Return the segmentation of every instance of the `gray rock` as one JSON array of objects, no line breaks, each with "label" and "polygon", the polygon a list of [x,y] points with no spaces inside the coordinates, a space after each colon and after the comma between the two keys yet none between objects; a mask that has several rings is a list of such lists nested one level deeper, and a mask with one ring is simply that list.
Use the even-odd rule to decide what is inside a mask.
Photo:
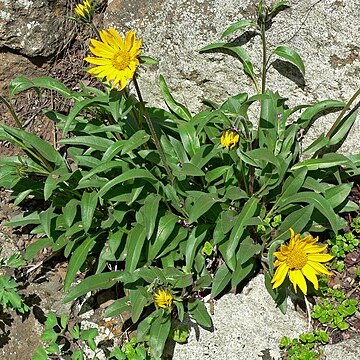
[{"label": "gray rock", "polygon": [[227,294],[216,302],[213,316],[214,332],[198,329],[198,339],[194,328],[191,333],[188,344],[175,346],[174,355],[174,360],[188,360],[199,359],[203,360],[222,359],[236,360],[247,359],[280,359],[279,342],[284,335],[293,338],[307,331],[307,321],[304,315],[296,311],[290,301],[287,312],[284,316],[265,289],[263,275],[259,275],[246,286],[241,294]]},{"label": "gray rock", "polygon": [[4,0],[0,2],[0,48],[6,48],[26,56],[33,57],[38,56],[47,57],[57,52],[60,48],[67,40],[70,32],[74,25],[65,19],[67,0],[61,0],[52,1],[46,0]]},{"label": "gray rock", "polygon": [[332,345],[328,345],[324,346],[325,356],[326,354],[327,359],[332,360],[356,360],[360,359],[360,337],[358,334],[357,336],[348,340]]},{"label": "gray rock", "polygon": [[[156,84],[159,73],[164,75],[174,96],[194,112],[202,107],[201,100],[207,98],[220,102],[229,96],[246,91],[254,94],[254,89],[250,81],[244,74],[240,63],[232,57],[221,54],[199,54],[198,49],[212,42],[221,41],[220,36],[227,26],[236,21],[254,16],[256,0],[160,0],[127,2],[120,0],[111,0],[104,15],[105,26],[112,25],[122,31],[133,28],[143,37],[144,47],[144,54],[156,57],[161,61],[158,68],[148,68],[141,71],[140,84],[146,100],[153,105],[164,105]],[[289,105],[295,105],[329,99],[349,100],[360,85],[360,65],[358,39],[360,4],[357,0],[337,1],[290,0],[291,8],[279,13],[267,34],[270,50],[281,44],[289,46],[301,54],[306,67],[305,84],[301,84],[301,79],[289,70],[286,64],[277,62],[270,67],[268,79],[268,87],[289,98]],[[256,73],[259,78],[261,61],[260,40],[257,36],[252,38],[240,37],[240,41],[247,41],[244,47],[249,53],[253,61]],[[306,136],[304,147],[323,132],[330,128],[335,118],[333,113],[316,121],[312,130]],[[360,150],[359,136],[360,132],[360,119],[358,118],[348,139],[340,150],[345,153],[353,153]],[[298,84],[286,77],[280,75],[276,68],[297,80]],[[232,40],[243,33],[239,32],[225,40]]]}]

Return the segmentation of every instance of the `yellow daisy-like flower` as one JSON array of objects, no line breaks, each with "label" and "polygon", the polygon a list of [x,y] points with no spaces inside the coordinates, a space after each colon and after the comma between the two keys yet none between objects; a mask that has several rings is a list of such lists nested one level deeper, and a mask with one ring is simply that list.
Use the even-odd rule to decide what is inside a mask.
[{"label": "yellow daisy-like flower", "polygon": [[157,306],[161,308],[170,308],[172,304],[173,300],[173,296],[169,290],[165,289],[158,289],[154,294],[154,301]]},{"label": "yellow daisy-like flower", "polygon": [[89,0],[86,0],[81,4],[76,5],[75,10],[75,14],[80,18],[86,19],[89,15],[91,11],[91,4]]},{"label": "yellow daisy-like flower", "polygon": [[84,60],[97,66],[88,70],[89,73],[99,78],[106,78],[106,81],[112,84],[112,88],[118,87],[120,91],[127,85],[127,81],[133,78],[137,67],[140,63],[138,58],[141,51],[142,40],[135,37],[135,31],[131,30],[126,33],[125,38],[122,38],[116,30],[111,26],[108,31],[102,30],[100,34],[101,41],[91,39],[91,45],[89,49],[96,57],[86,57]]},{"label": "yellow daisy-like flower", "polygon": [[236,147],[238,144],[240,140],[240,136],[238,132],[232,129],[228,129],[222,133],[220,140],[221,145],[226,148],[228,149],[232,149]]},{"label": "yellow daisy-like flower", "polygon": [[273,265],[277,268],[272,280],[273,288],[279,287],[284,281],[288,273],[289,279],[293,285],[296,292],[298,286],[305,296],[307,293],[307,288],[306,279],[313,283],[315,289],[318,289],[318,281],[317,276],[323,274],[332,275],[322,263],[327,262],[333,258],[330,254],[322,253],[327,247],[327,245],[315,245],[319,237],[314,238],[310,235],[300,240],[300,234],[295,235],[294,230],[290,228],[291,237],[288,245],[280,245],[280,251],[274,253],[277,259]]}]

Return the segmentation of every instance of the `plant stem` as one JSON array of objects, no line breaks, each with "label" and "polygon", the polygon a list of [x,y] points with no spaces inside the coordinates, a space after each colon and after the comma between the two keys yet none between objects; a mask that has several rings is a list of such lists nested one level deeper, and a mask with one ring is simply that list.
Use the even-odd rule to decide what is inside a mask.
[{"label": "plant stem", "polygon": [[360,94],[360,88],[359,88],[349,101],[348,101],[343,109],[339,115],[329,131],[328,132],[326,136],[329,140],[333,132],[341,121],[344,115],[349,109],[351,105]]},{"label": "plant stem", "polygon": [[7,99],[2,96],[0,96],[0,101],[2,101],[8,109],[9,110],[17,125],[21,130],[23,126],[22,126],[21,122],[18,117],[12,105]]},{"label": "plant stem", "polygon": [[100,39],[100,33],[98,29],[96,27],[92,21],[89,23],[89,24],[91,28],[97,37]]},{"label": "plant stem", "polygon": [[261,32],[262,50],[262,75],[261,92],[262,94],[265,92],[266,86],[266,82],[267,62],[267,55],[266,44],[265,23],[263,20],[260,27]]},{"label": "plant stem", "polygon": [[136,77],[136,73],[133,78],[134,85],[138,96],[141,108],[142,114],[143,115],[145,119],[156,147],[159,153],[159,155],[167,173],[172,182],[174,181],[174,177],[167,162],[166,157],[160,142],[153,125],[152,121],[147,113],[145,106],[138,83]]}]

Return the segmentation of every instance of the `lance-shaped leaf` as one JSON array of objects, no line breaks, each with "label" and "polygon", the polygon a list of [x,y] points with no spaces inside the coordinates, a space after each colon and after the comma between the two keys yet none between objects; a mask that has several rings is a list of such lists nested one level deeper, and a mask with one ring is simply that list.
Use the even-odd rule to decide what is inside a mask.
[{"label": "lance-shaped leaf", "polygon": [[231,34],[236,31],[256,24],[251,20],[247,19],[244,19],[230,25],[226,30],[225,30],[221,36],[222,38]]},{"label": "lance-shaped leaf", "polygon": [[288,47],[284,46],[278,46],[274,51],[273,53],[286,60],[287,60],[293,64],[300,70],[303,75],[305,75],[305,67],[303,62],[299,54],[294,50]]}]

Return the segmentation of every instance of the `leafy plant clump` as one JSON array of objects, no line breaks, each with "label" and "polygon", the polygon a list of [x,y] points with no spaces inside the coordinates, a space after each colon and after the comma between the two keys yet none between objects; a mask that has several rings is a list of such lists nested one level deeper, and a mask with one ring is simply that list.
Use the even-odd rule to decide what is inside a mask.
[{"label": "leafy plant clump", "polygon": [[[352,178],[360,173],[360,155],[347,156],[336,153],[352,127],[357,115],[356,107],[351,107],[359,92],[347,103],[335,100],[324,100],[314,104],[305,104],[290,108],[286,98],[268,88],[266,82],[269,62],[277,56],[294,64],[305,75],[304,63],[297,52],[283,45],[267,50],[265,33],[271,21],[287,2],[281,1],[268,8],[259,0],[256,21],[244,19],[224,30],[223,37],[229,37],[241,29],[252,28],[263,41],[263,58],[259,80],[245,48],[231,41],[211,44],[201,49],[202,53],[217,51],[233,54],[254,84],[255,94],[238,93],[221,104],[206,100],[204,110],[194,114],[173,98],[163,76],[158,79],[168,110],[148,106],[143,99],[137,80],[136,66],[156,63],[153,59],[139,54],[139,43],[132,31],[124,37],[134,46],[130,57],[134,72],[125,71],[117,62],[106,65],[106,76],[97,68],[90,69],[102,82],[98,88],[80,84],[80,91],[74,91],[57,80],[47,77],[31,79],[19,77],[10,83],[10,98],[28,89],[57,91],[73,106],[67,114],[48,109],[43,113],[55,123],[61,138],[53,145],[24,130],[9,101],[3,99],[17,120],[18,128],[0,125],[0,138],[17,146],[26,154],[0,159],[0,186],[11,189],[14,202],[17,206],[30,197],[44,204],[45,210],[27,211],[9,221],[8,226],[21,227],[30,225],[38,240],[27,247],[25,257],[30,262],[44,247],[63,254],[69,261],[64,283],[65,301],[72,301],[89,292],[118,285],[118,299],[106,309],[105,316],[112,317],[130,310],[132,322],[137,325],[138,342],[148,341],[150,356],[160,358],[169,335],[183,343],[189,333],[177,327],[187,315],[203,328],[212,329],[212,320],[202,299],[207,293],[213,298],[244,283],[263,266],[267,288],[282,311],[286,310],[286,285],[273,290],[270,282],[274,272],[274,251],[289,238],[290,227],[295,233],[332,231],[336,234],[347,224],[339,214],[357,210],[358,206],[347,198],[353,186]],[[331,111],[341,111],[330,130],[302,151],[299,134],[307,132],[317,118]],[[110,44],[121,36],[114,29],[100,33]],[[255,125],[250,119],[248,110],[256,105],[260,108]],[[78,285],[72,286],[79,270],[87,275]],[[91,23],[91,11],[81,7],[87,23]],[[89,57],[87,61],[96,64],[107,59]],[[135,92],[131,93],[126,81],[134,81]]]},{"label": "leafy plant clump", "polygon": [[298,338],[291,339],[285,336],[280,340],[280,347],[283,351],[282,355],[282,359],[293,360],[314,360],[325,359],[323,350],[318,348],[321,345],[326,345],[329,341],[329,337],[327,333],[323,330],[314,330],[313,332],[301,334]]},{"label": "leafy plant clump", "polygon": [[[17,268],[26,264],[19,253],[14,253],[8,258],[0,258],[0,306],[4,309],[11,309],[23,314],[29,311],[29,307],[25,304],[24,299],[18,292],[18,285],[14,278],[4,273],[6,268]],[[1,254],[1,248],[0,251]]]},{"label": "leafy plant clump", "polygon": [[327,241],[331,248],[330,253],[335,257],[332,263],[332,267],[338,271],[342,271],[344,268],[344,260],[347,254],[352,252],[360,245],[360,240],[352,232],[348,232],[343,235],[339,234],[340,235],[335,235]]}]

